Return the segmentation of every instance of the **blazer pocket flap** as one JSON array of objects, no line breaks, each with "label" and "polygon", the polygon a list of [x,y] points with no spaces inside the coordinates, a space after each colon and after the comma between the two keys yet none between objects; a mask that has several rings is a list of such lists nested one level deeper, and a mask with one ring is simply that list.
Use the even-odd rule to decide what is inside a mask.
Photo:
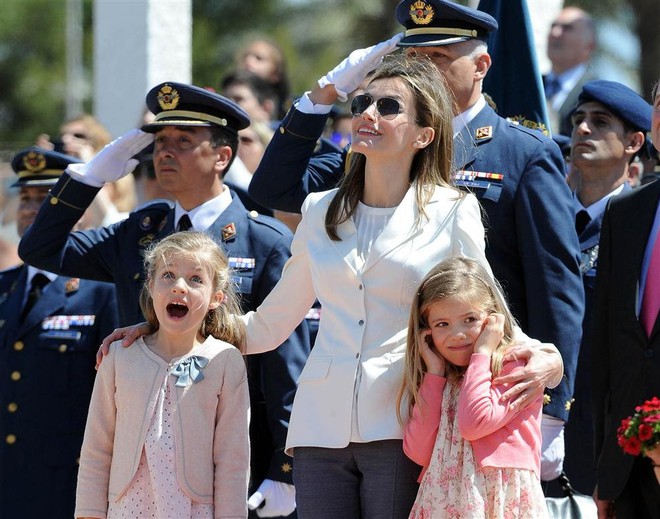
[{"label": "blazer pocket flap", "polygon": [[305,366],[298,379],[299,381],[310,380],[316,380],[326,378],[329,372],[332,361],[332,357],[328,356],[329,357],[317,357],[309,358],[306,363]]}]

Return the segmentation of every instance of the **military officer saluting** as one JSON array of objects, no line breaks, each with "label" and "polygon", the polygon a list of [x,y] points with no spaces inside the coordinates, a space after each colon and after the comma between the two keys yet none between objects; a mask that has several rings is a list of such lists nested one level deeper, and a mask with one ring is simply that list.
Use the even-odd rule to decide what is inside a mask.
[{"label": "military officer saluting", "polygon": [[[0,518],[28,517],[69,518],[73,516],[79,456],[95,374],[95,356],[100,341],[117,326],[118,318],[114,286],[109,284],[58,275],[23,264],[0,273]],[[41,204],[66,167],[79,159],[37,148],[30,148],[17,154],[12,161],[12,168],[19,178],[12,186],[21,189],[16,221],[18,234],[22,236],[33,221]]]},{"label": "military officer saluting", "polygon": [[[291,232],[277,220],[247,211],[237,196],[223,184],[223,176],[235,158],[238,141],[237,131],[250,125],[248,116],[236,103],[213,92],[187,84],[167,82],[154,87],[146,96],[147,107],[156,115],[154,121],[115,140],[89,162],[70,166],[52,191],[19,249],[21,257],[41,267],[64,273],[76,272],[81,277],[114,282],[117,287],[121,325],[133,324],[144,320],[139,309],[139,291],[144,281],[142,256],[146,246],[178,230],[192,229],[209,233],[226,254],[232,267],[244,311],[255,309],[278,281],[283,267],[290,255]],[[283,451],[297,379],[310,351],[307,325],[303,322],[282,346],[271,352],[247,357],[251,399],[252,488],[265,497],[265,510],[287,516],[295,507],[291,470],[292,461]],[[175,203],[155,202],[135,210],[126,220],[105,228],[72,233],[71,228],[102,186],[130,172],[137,162],[133,156],[154,141],[153,163],[158,184],[175,197]]]}]

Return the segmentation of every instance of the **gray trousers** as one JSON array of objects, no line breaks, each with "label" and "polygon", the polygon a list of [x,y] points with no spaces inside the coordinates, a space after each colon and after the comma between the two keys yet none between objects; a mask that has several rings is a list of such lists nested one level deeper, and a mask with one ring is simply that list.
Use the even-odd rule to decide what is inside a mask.
[{"label": "gray trousers", "polygon": [[402,440],[383,440],[364,443],[350,443],[347,447],[339,449],[308,447],[296,447],[294,453],[294,466],[293,477],[296,490],[297,511],[299,519],[407,519],[417,494],[418,486],[416,481],[421,471],[420,467],[406,457],[402,451]]}]

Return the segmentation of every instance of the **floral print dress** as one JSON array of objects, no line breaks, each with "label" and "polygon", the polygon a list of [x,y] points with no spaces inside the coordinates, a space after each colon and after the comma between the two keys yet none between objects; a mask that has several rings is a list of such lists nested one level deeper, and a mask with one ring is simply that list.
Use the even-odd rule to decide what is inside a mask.
[{"label": "floral print dress", "polygon": [[459,433],[457,415],[460,381],[453,382],[448,380],[443,391],[443,409],[438,432],[430,463],[421,482],[418,494],[410,515],[412,519],[548,519],[544,496],[537,476],[533,471],[520,469],[487,467],[480,468],[475,460],[470,442],[463,439]]}]

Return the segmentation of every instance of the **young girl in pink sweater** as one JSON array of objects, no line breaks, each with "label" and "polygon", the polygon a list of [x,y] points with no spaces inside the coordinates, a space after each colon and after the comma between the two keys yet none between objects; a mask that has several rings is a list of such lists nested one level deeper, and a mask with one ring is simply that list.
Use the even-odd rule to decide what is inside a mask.
[{"label": "young girl in pink sweater", "polygon": [[79,518],[247,518],[247,487],[249,472],[249,444],[248,439],[249,399],[245,365],[241,353],[233,344],[241,344],[244,333],[233,291],[226,257],[211,238],[202,233],[183,232],[168,236],[147,252],[145,259],[148,278],[141,296],[141,307],[154,332],[137,340],[134,348],[124,348],[117,342],[112,344],[108,356],[99,368],[92,396],[80,461],[75,515]]},{"label": "young girl in pink sweater", "polygon": [[498,374],[504,375],[525,364],[522,360],[503,363],[504,348],[512,342],[515,323],[497,284],[476,261],[464,258],[453,258],[441,262],[425,277],[414,299],[409,324],[405,376],[399,399],[408,403],[410,417],[404,431],[404,452],[423,468],[420,487],[410,517],[422,519],[531,518],[535,519],[548,517],[539,477],[540,466],[542,395],[523,409],[499,400],[508,386],[496,384]]}]

